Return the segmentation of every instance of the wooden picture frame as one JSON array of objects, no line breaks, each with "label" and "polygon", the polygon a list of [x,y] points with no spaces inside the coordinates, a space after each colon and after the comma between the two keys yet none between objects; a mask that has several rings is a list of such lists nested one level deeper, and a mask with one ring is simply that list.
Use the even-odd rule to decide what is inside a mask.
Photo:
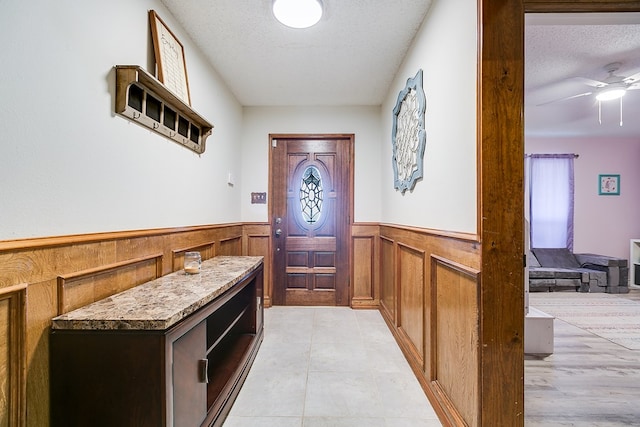
[{"label": "wooden picture frame", "polygon": [[184,50],[183,46],[154,10],[149,10],[149,17],[155,57],[158,70],[158,80],[186,104],[191,105]]},{"label": "wooden picture frame", "polygon": [[620,195],[620,174],[600,174],[598,182],[599,182],[599,195]]}]

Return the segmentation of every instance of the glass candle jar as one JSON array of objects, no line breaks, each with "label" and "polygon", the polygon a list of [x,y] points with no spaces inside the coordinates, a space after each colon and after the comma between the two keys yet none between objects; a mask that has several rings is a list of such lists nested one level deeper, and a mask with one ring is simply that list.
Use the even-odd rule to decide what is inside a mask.
[{"label": "glass candle jar", "polygon": [[184,270],[186,274],[196,274],[200,273],[201,267],[201,254],[198,252],[185,252],[184,257]]}]

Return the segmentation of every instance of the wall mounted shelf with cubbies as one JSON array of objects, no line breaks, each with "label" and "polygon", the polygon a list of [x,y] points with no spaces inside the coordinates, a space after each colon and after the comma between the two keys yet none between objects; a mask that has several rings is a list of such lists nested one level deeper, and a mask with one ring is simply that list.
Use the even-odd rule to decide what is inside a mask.
[{"label": "wall mounted shelf with cubbies", "polygon": [[204,152],[206,139],[212,132],[213,126],[189,106],[170,91],[158,80],[139,66],[131,65],[116,65],[116,95],[115,112],[172,140],[179,143],[200,154]]}]

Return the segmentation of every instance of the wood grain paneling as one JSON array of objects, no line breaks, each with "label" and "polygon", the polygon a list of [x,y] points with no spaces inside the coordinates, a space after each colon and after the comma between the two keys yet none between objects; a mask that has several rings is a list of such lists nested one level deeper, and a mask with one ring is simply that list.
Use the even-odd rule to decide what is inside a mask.
[{"label": "wood grain paneling", "polygon": [[0,289],[0,426],[5,427],[22,426],[26,425],[26,389],[25,366],[26,359],[25,344],[25,324],[26,284]]},{"label": "wood grain paneling", "polygon": [[48,333],[52,318],[58,315],[57,298],[57,283],[56,278],[36,283],[30,283],[28,287],[27,324],[27,402],[29,426],[47,426],[49,422],[49,389],[49,337]]},{"label": "wood grain paneling", "polygon": [[478,412],[481,426],[524,426],[524,318],[522,309],[524,305],[523,236],[524,200],[524,163],[523,112],[524,98],[524,9],[522,0],[478,0],[478,83],[477,102],[479,210],[477,215],[481,246],[481,264],[482,278],[480,296],[480,390],[480,408]]},{"label": "wood grain paneling", "polygon": [[423,370],[424,356],[425,299],[425,250],[411,247],[399,242],[398,246],[396,272],[398,291],[398,324],[399,332],[406,334],[412,355],[420,369]]},{"label": "wood grain paneling", "polygon": [[12,396],[12,382],[11,359],[10,355],[13,347],[11,329],[12,322],[11,315],[10,298],[3,298],[0,295],[0,427],[8,427],[10,418],[12,417],[12,412],[15,412]]},{"label": "wood grain paneling", "polygon": [[271,277],[272,271],[271,240],[271,228],[269,223],[249,223],[244,225],[243,239],[247,242],[242,244],[246,251],[241,255],[256,256],[264,256],[264,307],[271,307],[272,303],[272,282]]},{"label": "wood grain paneling", "polygon": [[355,308],[376,307],[377,303],[375,300],[375,290],[374,286],[375,274],[374,264],[375,256],[375,237],[357,237],[353,239],[352,247],[354,255],[353,276],[353,285],[351,301],[351,306]]},{"label": "wood grain paneling", "polygon": [[479,272],[443,258],[433,256],[431,262],[431,317],[432,339],[430,344],[431,360],[431,380],[435,394],[449,409],[449,418],[457,421],[456,424],[461,424],[460,419],[468,426],[478,426],[480,421],[479,412],[479,304]]},{"label": "wood grain paneling", "polygon": [[219,248],[219,252],[217,255],[227,256],[238,255],[242,253],[242,235],[238,235],[223,239],[220,242]]},{"label": "wood grain paneling", "polygon": [[353,224],[351,228],[352,240],[352,277],[351,304],[352,308],[377,308],[379,304],[380,293],[378,279],[378,252],[379,226],[375,224],[360,223],[362,224]]},{"label": "wood grain paneling", "polygon": [[395,269],[395,246],[393,240],[380,235],[380,256],[378,260],[380,271],[380,307],[383,314],[394,328],[397,326],[396,311],[396,292]]},{"label": "wood grain paneling", "polygon": [[57,279],[58,315],[63,314],[83,306],[110,296],[159,277],[162,272],[162,254],[154,254],[148,256],[116,263],[59,276]]},{"label": "wood grain paneling", "polygon": [[201,244],[199,244],[172,250],[172,271],[174,272],[180,270],[184,268],[184,256],[185,252],[195,251],[200,253],[202,261],[206,260],[215,256],[215,241],[211,241]]},{"label": "wood grain paneling", "polygon": [[480,286],[477,275],[480,264],[480,246],[475,235],[437,232],[429,230],[385,224],[380,226],[380,249],[378,261],[380,268],[380,310],[423,388],[444,425],[479,425],[479,376],[480,356],[477,348],[479,341],[479,317],[478,292]]}]

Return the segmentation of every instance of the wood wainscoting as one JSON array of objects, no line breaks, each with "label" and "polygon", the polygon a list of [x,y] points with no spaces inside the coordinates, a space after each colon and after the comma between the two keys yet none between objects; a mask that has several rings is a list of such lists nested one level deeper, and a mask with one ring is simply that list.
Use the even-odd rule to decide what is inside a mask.
[{"label": "wood wainscoting", "polygon": [[249,223],[118,232],[19,240],[0,242],[0,314],[3,320],[0,335],[0,353],[8,357],[0,357],[0,383],[7,386],[7,393],[0,392],[0,420],[11,420],[10,425],[49,426],[49,333],[52,318],[58,315],[182,268],[185,251],[200,251],[204,260],[219,255],[259,255],[265,257],[265,293],[271,289],[270,282],[269,224]]},{"label": "wood wainscoting", "polygon": [[[264,255],[265,307],[271,306],[271,233],[269,223],[246,223],[107,233],[7,241],[0,242],[0,303],[7,301],[0,313],[8,319],[0,345],[6,347],[11,359],[0,359],[0,380],[11,380],[11,397],[0,403],[0,419],[10,414],[20,425],[49,426],[49,335],[51,319],[57,315],[182,268],[184,251],[199,250],[205,259],[218,255]],[[480,246],[476,235],[450,234],[429,230],[375,223],[359,223],[351,225],[351,307],[379,309],[392,331],[426,393],[445,424],[478,426],[481,409],[479,332]],[[10,360],[25,362],[15,366]]]},{"label": "wood wainscoting", "polygon": [[26,299],[26,284],[20,284],[0,289],[0,421],[3,425],[21,427],[26,425],[26,389],[25,376],[26,354],[25,349],[26,327],[26,315],[25,311]]},{"label": "wood wainscoting", "polygon": [[352,252],[351,259],[352,259],[350,276],[352,285],[350,295],[352,308],[378,309],[380,303],[379,266],[378,260],[379,244],[379,223],[358,223],[351,226],[351,248]]},{"label": "wood wainscoting", "polygon": [[436,231],[391,225],[353,224],[352,229],[353,267],[352,308],[373,307],[377,305],[431,402],[445,425],[480,426],[480,312],[480,246],[476,235],[440,233]]}]

